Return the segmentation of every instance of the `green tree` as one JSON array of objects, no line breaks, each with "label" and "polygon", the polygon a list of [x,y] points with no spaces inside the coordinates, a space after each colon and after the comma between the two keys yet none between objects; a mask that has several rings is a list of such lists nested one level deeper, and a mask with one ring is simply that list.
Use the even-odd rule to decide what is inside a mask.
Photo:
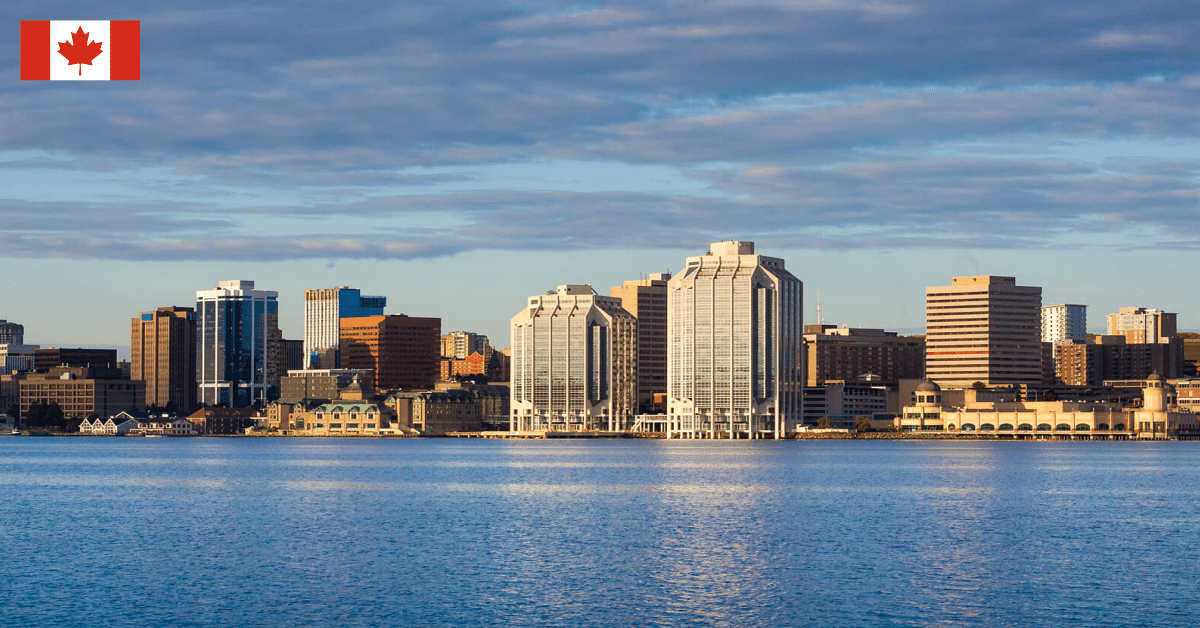
[{"label": "green tree", "polygon": [[975,381],[971,386],[972,390],[981,391],[987,390],[987,386],[983,382],[979,381]]},{"label": "green tree", "polygon": [[830,429],[832,425],[830,418],[826,416],[823,416],[818,419],[817,424],[818,429]]},{"label": "green tree", "polygon": [[870,418],[866,416],[855,416],[855,430],[859,432],[865,432],[872,431],[872,427]]}]

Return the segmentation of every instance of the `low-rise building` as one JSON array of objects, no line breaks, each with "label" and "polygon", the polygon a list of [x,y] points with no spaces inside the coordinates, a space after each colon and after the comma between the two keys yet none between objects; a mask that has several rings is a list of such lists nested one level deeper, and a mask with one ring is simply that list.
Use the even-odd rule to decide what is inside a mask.
[{"label": "low-rise building", "polygon": [[159,415],[138,420],[138,426],[129,432],[133,435],[180,436],[191,436],[198,435],[195,424],[186,418]]},{"label": "low-rise building", "polygon": [[305,434],[313,436],[376,436],[395,435],[405,433],[394,425],[393,414],[387,406],[379,403],[361,400],[354,401],[339,400],[316,407],[312,412],[312,420],[306,427]]},{"label": "low-rise building", "polygon": [[250,417],[255,411],[251,408],[203,407],[186,418],[195,426],[196,434],[207,435],[221,435],[242,434],[246,428],[255,423]]},{"label": "low-rise building", "polygon": [[973,390],[966,390],[966,401],[960,406],[947,405],[943,400],[941,388],[932,382],[923,383],[914,393],[915,403],[904,407],[895,424],[898,430],[964,435],[988,434],[1003,438],[1024,439],[1096,440],[1193,438],[1200,435],[1200,421],[1195,413],[1178,407],[1173,401],[1173,388],[1156,373],[1143,382],[1143,403],[1140,407],[1104,402],[1080,401],[978,401]]},{"label": "low-rise building", "polygon": [[106,418],[97,417],[93,419],[84,418],[81,422],[79,430],[82,434],[105,435],[125,435],[139,426],[139,419],[127,412],[121,412],[114,416]]},{"label": "low-rise building", "polygon": [[57,367],[50,369],[48,373],[29,374],[18,382],[21,413],[25,417],[33,405],[57,403],[65,419],[78,419],[95,416],[108,417],[123,411],[136,412],[144,410],[145,382],[137,380],[121,379],[113,377],[96,377],[98,371],[111,371],[115,369],[97,369],[89,367]]}]

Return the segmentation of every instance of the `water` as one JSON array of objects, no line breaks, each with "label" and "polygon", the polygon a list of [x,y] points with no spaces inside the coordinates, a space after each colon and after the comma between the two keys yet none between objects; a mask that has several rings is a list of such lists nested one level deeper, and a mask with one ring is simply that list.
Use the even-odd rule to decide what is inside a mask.
[{"label": "water", "polygon": [[27,438],[0,438],[0,626],[1191,626],[1199,607],[1200,443],[1098,443],[515,441],[456,440]]}]

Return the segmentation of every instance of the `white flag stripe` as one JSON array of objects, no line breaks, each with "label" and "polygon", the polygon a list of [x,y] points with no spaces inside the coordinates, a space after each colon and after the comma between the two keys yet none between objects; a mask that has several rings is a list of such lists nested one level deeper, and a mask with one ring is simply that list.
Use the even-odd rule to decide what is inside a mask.
[{"label": "white flag stripe", "polygon": [[[50,71],[50,80],[110,80],[110,55],[111,46],[109,21],[61,21],[51,20],[50,25],[50,52],[51,56]],[[72,35],[81,27],[88,36],[88,42],[100,42],[102,52],[92,60],[92,65],[83,64],[69,65],[68,59],[59,53],[59,47],[62,42],[73,43]]]}]

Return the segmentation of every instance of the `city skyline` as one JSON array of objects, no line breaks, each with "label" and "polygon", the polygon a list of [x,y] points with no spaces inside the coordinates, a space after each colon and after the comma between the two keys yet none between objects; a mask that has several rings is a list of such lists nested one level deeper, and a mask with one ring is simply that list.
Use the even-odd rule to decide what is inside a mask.
[{"label": "city skyline", "polygon": [[[924,328],[922,289],[953,276],[997,275],[1044,288],[1044,301],[1089,305],[1092,332],[1103,331],[1097,317],[1133,305],[1179,312],[1179,330],[1200,329],[1200,300],[1166,278],[1198,247],[1197,165],[1195,9],[1184,1],[1138,6],[1115,2],[780,2],[751,0],[699,2],[382,3],[348,11],[334,3],[289,7],[212,2],[159,5],[113,0],[103,7],[113,17],[141,20],[143,79],[122,84],[58,84],[11,79],[0,86],[0,253],[11,292],[0,317],[26,325],[27,343],[124,346],[126,320],[144,310],[189,304],[190,292],[230,278],[249,278],[278,293],[285,337],[302,337],[303,290],[347,285],[390,298],[387,313],[442,317],[446,326],[502,338],[514,303],[562,284],[591,283],[599,292],[649,273],[678,270],[690,252],[723,238],[753,241],[766,254],[785,258],[832,322],[918,333]],[[76,5],[54,1],[38,4],[39,16],[0,7],[7,22],[72,15]],[[7,67],[18,67],[18,45],[0,48]],[[815,320],[815,300],[809,298],[804,319]]]}]

